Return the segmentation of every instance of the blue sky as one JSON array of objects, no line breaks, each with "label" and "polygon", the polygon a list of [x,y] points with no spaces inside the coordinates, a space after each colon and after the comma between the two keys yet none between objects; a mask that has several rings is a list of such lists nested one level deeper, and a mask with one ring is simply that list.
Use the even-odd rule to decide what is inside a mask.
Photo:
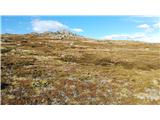
[{"label": "blue sky", "polygon": [[135,40],[149,42],[159,42],[160,40],[160,17],[148,16],[3,16],[2,15],[1,20],[2,33],[12,33],[23,34],[33,32],[58,31],[56,30],[66,29],[81,35],[93,38],[100,39],[127,40]]}]

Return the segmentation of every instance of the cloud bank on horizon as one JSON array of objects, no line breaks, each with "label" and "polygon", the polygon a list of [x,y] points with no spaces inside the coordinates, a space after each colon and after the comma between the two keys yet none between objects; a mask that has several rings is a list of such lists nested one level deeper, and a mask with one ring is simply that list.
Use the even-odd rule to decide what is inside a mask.
[{"label": "cloud bank on horizon", "polygon": [[160,43],[160,16],[2,16],[1,25],[2,23],[2,33],[13,33],[22,34],[32,32],[36,32],[40,33],[48,31],[53,31],[67,30],[78,33],[81,35],[97,39],[106,40],[106,39],[113,40],[131,40],[149,42],[156,43]]},{"label": "cloud bank on horizon", "polygon": [[[151,25],[147,24],[148,23],[143,22],[143,24],[140,24],[135,27],[144,31],[140,32],[138,32],[130,34],[113,34],[104,36],[102,39],[108,39],[115,40],[113,39],[126,40],[130,40],[141,41],[155,43],[160,43],[160,21],[157,21],[157,22]],[[157,34],[154,33],[158,32],[157,33]]]}]

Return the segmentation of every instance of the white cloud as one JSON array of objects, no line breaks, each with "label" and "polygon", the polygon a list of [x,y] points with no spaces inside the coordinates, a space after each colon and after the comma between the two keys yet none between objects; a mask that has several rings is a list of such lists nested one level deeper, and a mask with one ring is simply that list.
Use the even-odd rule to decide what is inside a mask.
[{"label": "white cloud", "polygon": [[144,29],[146,29],[150,28],[150,25],[146,24],[142,24],[136,27]]},{"label": "white cloud", "polygon": [[153,27],[147,24],[143,24],[139,25],[136,27],[144,30],[148,32],[151,32],[155,29],[151,28]]},{"label": "white cloud", "polygon": [[71,31],[78,32],[83,32],[83,29],[79,28],[74,28],[70,30],[73,30]]},{"label": "white cloud", "polygon": [[160,43],[160,35],[158,34],[159,35],[155,35],[148,38],[148,42],[156,43]]},{"label": "white cloud", "polygon": [[160,22],[159,22],[155,24],[152,26],[156,29],[160,29]]},{"label": "white cloud", "polygon": [[160,35],[159,34],[157,35],[150,35],[150,36],[143,33],[136,33],[134,34],[116,34],[108,35],[104,37],[103,38],[103,39],[114,40],[131,40],[140,41],[154,43],[160,43]]},{"label": "white cloud", "polygon": [[154,24],[153,25],[143,24],[137,26],[137,28],[143,29],[147,32],[152,32],[156,30],[160,30],[160,22]]},{"label": "white cloud", "polygon": [[70,30],[76,32],[83,32],[83,29],[79,28],[70,28],[69,26],[65,25],[62,23],[58,21],[50,20],[42,20],[36,19],[31,22],[32,23],[32,27],[33,31],[41,33],[43,32],[50,31],[55,31],[66,30]]},{"label": "white cloud", "polygon": [[49,20],[41,20],[35,19],[37,20],[33,20],[32,23],[33,30],[36,32],[41,32],[50,31],[54,31],[66,29],[69,28],[67,26],[57,21]]},{"label": "white cloud", "polygon": [[138,33],[134,34],[114,34],[105,36],[104,39],[126,39],[130,40],[139,39],[145,37],[145,34],[141,33]]}]

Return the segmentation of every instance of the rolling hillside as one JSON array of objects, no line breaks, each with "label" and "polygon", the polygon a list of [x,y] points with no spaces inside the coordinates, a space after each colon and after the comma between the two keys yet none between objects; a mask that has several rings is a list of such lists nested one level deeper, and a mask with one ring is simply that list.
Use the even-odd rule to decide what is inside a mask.
[{"label": "rolling hillside", "polygon": [[85,38],[69,32],[46,32],[40,34],[36,33],[24,34],[25,35],[11,34],[2,34],[1,43],[1,103],[4,104],[99,104],[97,105],[106,104],[160,104],[160,44],[156,44],[128,41],[117,41],[107,40],[102,41]]}]

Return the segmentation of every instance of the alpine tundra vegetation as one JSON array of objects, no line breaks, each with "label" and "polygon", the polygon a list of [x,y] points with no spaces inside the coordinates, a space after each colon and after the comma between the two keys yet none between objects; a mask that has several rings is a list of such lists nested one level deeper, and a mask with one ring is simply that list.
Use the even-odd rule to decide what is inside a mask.
[{"label": "alpine tundra vegetation", "polygon": [[1,104],[51,104],[62,104],[60,105],[69,104],[73,105],[78,104],[96,104],[100,105],[105,104],[160,104],[160,44],[156,43],[150,43],[130,41],[123,40],[119,41],[111,40],[106,40],[100,41],[87,38],[72,33],[72,32],[63,31],[61,32],[47,32],[41,33],[19,34],[1,34]]}]

